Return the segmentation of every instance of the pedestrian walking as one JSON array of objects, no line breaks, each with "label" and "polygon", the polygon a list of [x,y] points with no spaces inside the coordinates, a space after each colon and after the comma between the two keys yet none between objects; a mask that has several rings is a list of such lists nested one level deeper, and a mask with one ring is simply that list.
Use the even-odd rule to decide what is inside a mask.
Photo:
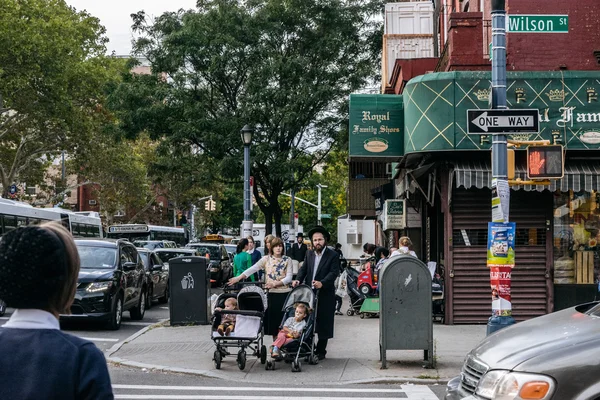
[{"label": "pedestrian walking", "polygon": [[293,266],[293,272],[294,280],[304,260],[308,249],[304,241],[303,233],[299,232],[296,239],[296,243],[292,244],[289,254],[292,260]]},{"label": "pedestrian walking", "polygon": [[298,275],[297,280],[293,282],[293,286],[297,286],[300,282],[306,284],[318,290],[318,303],[316,321],[316,332],[318,336],[318,340],[315,351],[321,361],[326,357],[328,340],[334,336],[334,324],[336,300],[335,299],[335,282],[340,270],[338,253],[332,250],[327,248],[327,242],[330,238],[329,232],[322,226],[317,226],[309,231],[308,234],[314,249],[307,251],[304,263],[300,269]]},{"label": "pedestrian walking", "polygon": [[69,313],[76,291],[80,262],[77,248],[70,233],[58,224],[50,223],[36,226],[18,228],[4,235],[0,241],[0,296],[9,306],[16,309],[7,323],[0,328],[0,373],[3,383],[0,387],[0,399],[54,399],[58,400],[83,399],[114,399],[106,361],[103,354],[92,342],[61,332],[59,322],[59,314]]},{"label": "pedestrian walking", "polygon": [[[234,276],[238,276],[252,266],[252,261],[251,256],[248,252],[249,244],[248,239],[242,238],[238,243],[236,249],[236,254],[234,258]],[[250,275],[248,281],[255,281],[254,275]]]},{"label": "pedestrian walking", "polygon": [[254,238],[252,236],[248,236],[247,238],[248,242],[248,248],[247,252],[250,254],[252,262],[252,266],[253,265],[257,262],[263,257],[257,249],[256,251]]},{"label": "pedestrian walking", "polygon": [[409,237],[405,236],[404,236],[399,239],[399,248],[392,253],[390,257],[392,257],[400,255],[411,255],[415,257],[417,257],[416,253],[412,250],[412,243]]},{"label": "pedestrian walking", "polygon": [[281,323],[283,319],[283,308],[288,292],[291,290],[289,285],[292,281],[292,268],[291,259],[283,254],[284,245],[281,239],[274,237],[270,243],[271,244],[272,254],[264,256],[260,261],[245,271],[240,275],[229,280],[229,284],[233,285],[260,270],[264,270],[265,282],[265,287],[268,291],[267,296],[268,304],[264,320],[264,332],[276,338]]}]

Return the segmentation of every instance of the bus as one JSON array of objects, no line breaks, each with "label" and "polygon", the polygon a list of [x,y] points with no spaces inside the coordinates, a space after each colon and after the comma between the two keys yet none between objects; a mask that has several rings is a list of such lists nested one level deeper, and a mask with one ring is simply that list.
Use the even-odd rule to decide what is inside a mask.
[{"label": "bus", "polygon": [[79,238],[102,238],[102,226],[100,217],[97,212],[73,212],[69,210],[58,208],[37,208],[26,203],[0,198],[0,236],[16,228],[40,223],[50,221],[56,221],[60,223],[71,232],[74,237]]},{"label": "bus", "polygon": [[116,239],[121,238],[127,239],[132,243],[137,240],[161,240],[174,241],[177,245],[182,247],[188,242],[184,228],[180,228],[143,224],[121,224],[108,226],[107,237]]}]

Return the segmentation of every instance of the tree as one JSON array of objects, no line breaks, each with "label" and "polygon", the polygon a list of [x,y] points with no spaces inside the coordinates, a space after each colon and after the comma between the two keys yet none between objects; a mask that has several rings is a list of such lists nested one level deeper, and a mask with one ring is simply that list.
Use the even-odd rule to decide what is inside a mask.
[{"label": "tree", "polygon": [[233,0],[206,0],[198,2],[198,10],[164,14],[149,24],[143,12],[133,15],[135,31],[141,35],[134,50],[149,59],[155,76],[129,76],[111,96],[111,105],[119,117],[122,129],[133,137],[145,129],[154,138],[165,138],[174,146],[196,146],[199,150],[197,158],[211,159],[225,179],[238,179],[242,173],[242,148],[239,132],[243,125],[250,123],[256,127],[252,146],[254,193],[258,206],[264,214],[268,233],[274,221],[277,235],[281,234],[282,209],[278,201],[281,193],[304,182],[316,166],[323,162],[346,115],[346,99],[350,93],[363,86],[376,68],[373,39],[379,35],[379,23],[370,18],[379,8],[378,3],[365,0],[249,0],[245,2]]},{"label": "tree", "polygon": [[31,169],[44,165],[43,159],[54,157],[59,150],[75,152],[80,144],[89,142],[87,135],[98,127],[107,115],[102,109],[103,89],[106,82],[119,77],[120,61],[105,56],[105,31],[97,19],[84,12],[78,12],[60,0],[4,0],[0,9],[0,42],[2,46],[0,53],[0,96],[3,100],[0,113],[0,183],[5,197],[11,184],[19,180],[25,174],[31,177],[44,175],[32,173]]}]

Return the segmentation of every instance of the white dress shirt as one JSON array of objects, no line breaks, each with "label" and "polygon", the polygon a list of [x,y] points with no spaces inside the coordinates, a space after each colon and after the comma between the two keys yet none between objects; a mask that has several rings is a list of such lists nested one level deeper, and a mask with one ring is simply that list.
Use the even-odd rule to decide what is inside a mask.
[{"label": "white dress shirt", "polygon": [[60,325],[58,320],[52,313],[38,309],[16,309],[13,313],[8,322],[0,328],[36,329],[53,329],[60,330]]},{"label": "white dress shirt", "polygon": [[323,255],[327,249],[326,245],[320,255],[315,251],[315,259],[313,273],[313,280],[314,282],[315,278],[319,265]]}]

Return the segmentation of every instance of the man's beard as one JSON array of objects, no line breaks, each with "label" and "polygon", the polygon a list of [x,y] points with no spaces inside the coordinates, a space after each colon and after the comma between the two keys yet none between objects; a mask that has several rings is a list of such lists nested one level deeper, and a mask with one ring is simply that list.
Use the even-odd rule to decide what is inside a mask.
[{"label": "man's beard", "polygon": [[323,251],[324,247],[324,245],[318,244],[317,244],[313,247],[315,247],[315,252],[319,254]]}]

